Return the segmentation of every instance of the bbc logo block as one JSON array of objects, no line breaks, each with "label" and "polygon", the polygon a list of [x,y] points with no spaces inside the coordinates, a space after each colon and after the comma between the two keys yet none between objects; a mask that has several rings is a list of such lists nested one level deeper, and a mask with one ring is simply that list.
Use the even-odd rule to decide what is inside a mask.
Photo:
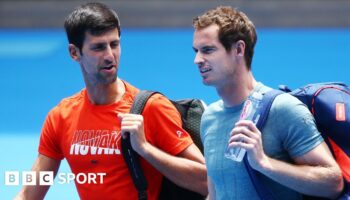
[{"label": "bbc logo block", "polygon": [[[42,171],[38,172],[34,171],[21,171],[23,172],[15,171],[5,171],[5,185],[11,186],[26,185],[37,185],[46,186],[54,184],[54,175],[53,171]],[[76,174],[72,173],[58,173],[58,179],[57,184],[69,184],[76,181],[76,184],[103,184],[106,173],[80,173]]]},{"label": "bbc logo block", "polygon": [[[26,185],[37,185],[37,183],[40,185],[53,185],[54,175],[52,171],[43,171],[39,172],[39,176],[36,175],[38,174],[34,171],[24,171],[20,173],[17,171],[6,171],[5,174],[5,185],[11,186]],[[36,179],[38,178],[39,180]]]},{"label": "bbc logo block", "polygon": [[19,172],[17,171],[6,171],[5,174],[5,185],[19,185]]}]

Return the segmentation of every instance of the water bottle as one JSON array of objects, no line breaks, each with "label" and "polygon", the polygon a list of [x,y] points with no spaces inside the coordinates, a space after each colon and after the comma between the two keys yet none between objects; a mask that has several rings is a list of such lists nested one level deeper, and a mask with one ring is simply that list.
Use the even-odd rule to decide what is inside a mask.
[{"label": "water bottle", "polygon": [[[242,120],[250,120],[255,124],[257,123],[260,117],[260,114],[256,112],[259,107],[262,100],[263,96],[262,94],[257,92],[253,92],[247,99],[245,102],[239,119]],[[245,148],[235,147],[233,148],[227,147],[225,154],[225,157],[233,160],[239,162],[241,162],[246,152]]]}]

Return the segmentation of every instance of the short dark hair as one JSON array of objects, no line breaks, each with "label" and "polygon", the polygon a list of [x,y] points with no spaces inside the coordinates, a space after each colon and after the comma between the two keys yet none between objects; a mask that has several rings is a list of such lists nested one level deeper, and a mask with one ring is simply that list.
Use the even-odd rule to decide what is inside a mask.
[{"label": "short dark hair", "polygon": [[70,44],[73,44],[78,47],[81,52],[82,47],[85,37],[85,33],[88,32],[93,35],[99,35],[116,28],[118,29],[119,37],[121,33],[120,26],[120,22],[117,13],[113,10],[104,4],[95,2],[93,3],[89,3],[82,5],[77,8],[70,14],[68,16],[65,20],[64,27]]},{"label": "short dark hair", "polygon": [[257,36],[254,24],[252,22],[244,13],[233,8],[228,6],[220,6],[216,8],[208,11],[202,15],[197,17],[193,19],[193,25],[196,30],[200,30],[209,26],[215,24],[219,26],[219,31],[218,36],[221,43],[227,51],[231,50],[232,44],[236,43],[239,39],[240,40],[244,41],[246,45],[245,51],[245,55],[244,55],[247,66],[250,71],[251,65],[254,52],[254,48],[257,40]]}]

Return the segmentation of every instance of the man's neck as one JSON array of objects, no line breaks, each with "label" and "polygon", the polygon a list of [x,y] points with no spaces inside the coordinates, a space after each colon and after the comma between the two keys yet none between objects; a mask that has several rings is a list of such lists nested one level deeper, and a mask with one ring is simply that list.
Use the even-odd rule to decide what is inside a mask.
[{"label": "man's neck", "polygon": [[232,107],[238,105],[244,101],[249,95],[256,85],[257,83],[253,76],[251,72],[250,71],[245,75],[247,76],[240,76],[235,79],[231,82],[226,84],[222,87],[218,89],[217,90],[218,93],[222,100],[223,100],[225,107]]},{"label": "man's neck", "polygon": [[120,100],[123,96],[125,92],[125,86],[123,82],[118,78],[113,83],[107,84],[96,84],[92,85],[86,84],[87,93],[90,100],[92,104],[99,105],[106,105],[114,103]]}]

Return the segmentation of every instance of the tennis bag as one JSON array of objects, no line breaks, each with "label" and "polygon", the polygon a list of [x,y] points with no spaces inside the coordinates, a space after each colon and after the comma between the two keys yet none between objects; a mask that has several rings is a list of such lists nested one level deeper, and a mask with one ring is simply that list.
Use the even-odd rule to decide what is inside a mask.
[{"label": "tennis bag", "polygon": [[[280,86],[280,90],[287,92],[296,97],[306,105],[313,115],[318,129],[324,138],[329,147],[332,152],[334,157],[341,169],[343,174],[345,186],[339,200],[350,200],[350,87],[342,83],[333,82],[331,83],[318,83],[310,84],[292,91],[287,86]],[[275,97],[284,92],[276,90],[264,94],[263,102],[258,112],[262,113],[257,125],[260,130],[263,127],[268,115],[270,108]],[[256,171],[251,168],[245,157],[245,164],[254,185],[261,199],[272,200],[274,199],[273,195],[260,181]],[[304,199],[320,199],[315,197],[304,196]]]},{"label": "tennis bag", "polygon": [[[201,100],[195,99],[187,99],[185,100],[180,100],[174,101],[170,100],[179,112],[181,116],[182,120],[183,127],[190,135],[192,139],[201,151],[203,154],[203,147],[200,138],[200,120],[205,108],[205,104]],[[139,156],[132,148],[130,141],[129,135],[128,133],[126,138],[122,140],[122,153],[127,165],[135,186],[138,192],[139,200],[147,200],[147,181],[144,175],[141,167],[139,161]],[[188,190],[177,185],[165,177],[164,176],[162,184],[159,199],[162,200],[203,200],[206,198],[198,193]],[[150,97],[158,92],[144,90],[139,92],[136,96],[133,104],[131,108],[130,113],[137,114],[141,114],[147,101]]]},{"label": "tennis bag", "polygon": [[345,188],[343,194],[339,199],[345,199],[350,200],[350,87],[343,83],[332,82],[334,83],[320,83],[310,84],[292,91],[286,87],[282,86],[281,90],[288,92],[306,104],[313,115],[318,129],[324,138],[333,154],[333,155],[341,169],[345,182]]}]

